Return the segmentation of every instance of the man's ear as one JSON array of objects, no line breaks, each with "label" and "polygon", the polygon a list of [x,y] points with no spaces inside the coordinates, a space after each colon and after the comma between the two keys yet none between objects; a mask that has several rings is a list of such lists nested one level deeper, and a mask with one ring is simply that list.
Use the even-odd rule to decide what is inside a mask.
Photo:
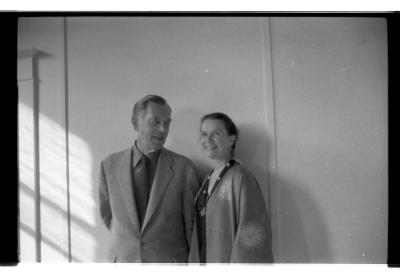
[{"label": "man's ear", "polygon": [[136,132],[138,129],[137,122],[137,118],[132,117],[131,121],[134,129]]},{"label": "man's ear", "polygon": [[231,149],[234,149],[235,147],[237,137],[235,135],[231,135],[230,138]]}]

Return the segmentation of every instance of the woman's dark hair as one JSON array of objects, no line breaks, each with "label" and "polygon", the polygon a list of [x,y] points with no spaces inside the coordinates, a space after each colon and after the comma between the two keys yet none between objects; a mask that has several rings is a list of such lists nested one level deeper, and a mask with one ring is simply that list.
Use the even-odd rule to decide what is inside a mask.
[{"label": "woman's dark hair", "polygon": [[223,113],[219,112],[217,112],[213,113],[207,114],[202,117],[200,121],[201,125],[207,119],[219,120],[223,122],[227,131],[228,136],[229,135],[234,135],[236,136],[232,146],[231,147],[231,154],[233,155],[234,150],[236,146],[236,142],[238,138],[239,132],[236,126],[232,120],[229,116]]}]

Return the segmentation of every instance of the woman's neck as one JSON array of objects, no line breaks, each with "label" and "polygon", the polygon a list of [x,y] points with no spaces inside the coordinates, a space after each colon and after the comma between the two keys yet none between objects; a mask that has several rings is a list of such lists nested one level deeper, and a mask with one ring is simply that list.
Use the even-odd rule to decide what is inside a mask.
[{"label": "woman's neck", "polygon": [[218,172],[224,168],[227,163],[228,163],[231,158],[232,157],[228,157],[226,158],[217,160],[213,160],[212,166],[214,171],[214,172]]}]

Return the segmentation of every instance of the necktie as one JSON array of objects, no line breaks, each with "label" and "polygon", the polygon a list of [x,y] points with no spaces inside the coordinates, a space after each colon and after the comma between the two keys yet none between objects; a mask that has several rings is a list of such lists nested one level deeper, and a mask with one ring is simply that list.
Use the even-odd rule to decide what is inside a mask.
[{"label": "necktie", "polygon": [[148,204],[151,187],[151,177],[152,167],[151,160],[146,156],[142,154],[141,161],[141,171],[138,180],[136,180],[137,184],[136,185],[137,190],[135,194],[137,206],[139,214],[141,226],[143,223]]}]

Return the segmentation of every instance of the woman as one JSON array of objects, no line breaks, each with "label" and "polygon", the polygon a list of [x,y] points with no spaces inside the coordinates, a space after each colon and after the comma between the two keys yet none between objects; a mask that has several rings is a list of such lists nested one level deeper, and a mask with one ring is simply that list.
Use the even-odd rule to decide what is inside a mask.
[{"label": "woman", "polygon": [[238,131],[235,125],[229,117],[222,113],[211,113],[201,118],[200,140],[203,151],[210,160],[212,165],[212,170],[205,179],[195,199],[196,216],[189,259],[190,262],[210,263],[214,262],[219,263],[269,263],[273,262],[271,243],[271,234],[269,218],[260,188],[255,178],[246,168],[233,158],[234,151],[238,135]]}]

